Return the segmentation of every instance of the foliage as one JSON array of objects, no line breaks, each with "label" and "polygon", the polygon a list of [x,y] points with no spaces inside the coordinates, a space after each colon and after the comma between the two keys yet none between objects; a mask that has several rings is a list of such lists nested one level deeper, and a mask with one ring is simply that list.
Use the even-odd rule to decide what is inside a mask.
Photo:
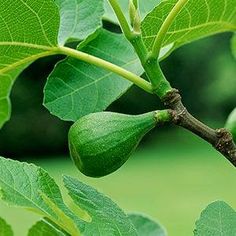
[{"label": "foliage", "polygon": [[194,236],[203,236],[220,235],[224,236],[235,235],[236,233],[236,212],[228,205],[224,202],[220,201],[218,201],[209,205],[202,213],[199,220],[196,223],[196,228],[194,232]]},{"label": "foliage", "polygon": [[[50,177],[46,171],[41,168],[34,165],[6,159],[0,157],[0,163],[1,165],[0,176],[1,198],[6,202],[17,207],[23,207],[28,210],[33,211],[45,218],[41,221],[35,224],[29,231],[29,235],[35,235],[39,232],[43,235],[44,231],[48,235],[81,235],[108,235],[137,235],[137,232],[128,215],[126,214],[110,199],[93,188],[80,182],[76,179],[66,176],[63,177],[65,187],[66,187],[70,196],[74,203],[75,207],[71,210],[62,199],[60,190],[54,180]],[[156,232],[155,230],[161,227],[156,223],[145,218],[146,226],[150,232]],[[11,233],[9,226],[3,221],[1,221],[1,230]],[[136,222],[137,228],[141,227]]]},{"label": "foliage", "polygon": [[13,236],[13,232],[10,225],[8,225],[6,221],[1,218],[0,219],[0,235],[9,236]]},{"label": "foliage", "polygon": [[[11,107],[9,99],[11,89],[17,76],[34,61],[40,58],[59,54],[67,57],[56,65],[49,77],[44,90],[44,104],[51,113],[63,120],[74,121],[88,114],[105,110],[108,106],[122,95],[134,84],[149,93],[159,96],[173,110],[168,110],[168,120],[166,115],[154,118],[158,124],[171,121],[192,131],[211,143],[235,165],[235,145],[226,130],[213,130],[201,123],[191,116],[181,102],[180,96],[177,90],[173,89],[161,69],[159,61],[165,58],[174,50],[195,40],[215,34],[228,31],[232,32],[236,31],[236,9],[235,0],[219,1],[216,5],[214,0],[169,0],[163,1],[155,0],[147,2],[130,0],[129,9],[127,2],[121,0],[122,8],[116,0],[103,1],[79,0],[72,1],[66,0],[2,0],[0,4],[0,75],[0,128],[10,117]],[[29,231],[29,235],[144,235],[166,235],[165,230],[154,221],[141,215],[128,215],[123,211],[110,199],[91,187],[79,181],[68,176],[63,176],[64,184],[75,207],[71,209],[63,199],[59,187],[46,171],[39,167],[29,164],[6,159],[0,157],[0,177],[1,199],[11,205],[25,208],[41,215],[43,219],[36,223]],[[195,235],[201,236],[212,235],[219,233],[226,236],[234,235],[236,231],[235,226],[235,211],[223,202],[216,202],[207,207],[196,224]],[[125,145],[120,145],[120,138],[111,135],[112,140],[107,141],[99,147],[104,149],[108,144],[109,159],[114,153],[113,148],[119,148],[119,158],[123,150],[127,158]],[[102,16],[106,20],[120,24],[124,35],[112,33],[102,28]],[[0,221],[2,232],[6,235],[13,235],[12,230],[4,220]],[[110,124],[116,129],[113,134],[125,130],[125,125]],[[128,141],[132,137],[132,133],[129,129],[126,135]],[[231,127],[235,127],[235,119],[229,118]],[[232,41],[232,48],[235,55],[235,36]],[[89,148],[91,155],[96,155],[95,150]],[[137,141],[131,147],[127,149],[130,154]],[[76,42],[77,48],[72,47],[70,42]],[[130,23],[126,19],[126,15],[130,15]],[[220,138],[228,136],[227,142]],[[92,144],[85,139],[86,146]],[[143,73],[147,74],[145,78],[140,77]],[[107,168],[107,173],[115,171]],[[107,134],[102,132],[100,139]],[[93,128],[86,132],[97,131]],[[100,159],[105,162],[104,155]],[[111,11],[111,6],[116,16]]]},{"label": "foliage", "polygon": [[[68,208],[67,205],[73,205],[64,202],[61,197],[60,191],[54,180],[50,177],[46,171],[41,168],[34,165],[6,159],[1,157],[0,159],[2,168],[0,175],[1,198],[6,202],[12,204],[17,207],[23,207],[27,210],[33,211],[43,217],[41,221],[38,222],[29,229],[28,236],[45,235],[56,236],[79,235],[109,235],[129,235],[166,236],[167,234],[164,228],[153,220],[141,214],[133,213],[127,215],[109,198],[91,187],[71,177],[67,176],[63,177],[64,184],[74,204],[73,208]],[[236,213],[232,208],[222,201],[218,201],[209,205],[202,213],[200,218],[196,223],[195,236],[217,235],[216,232],[220,232],[225,236],[235,235]],[[0,221],[0,233],[4,232],[3,236],[11,236],[13,233],[10,227],[2,218]],[[28,180],[17,177],[22,176],[23,171]],[[31,186],[27,189],[25,186]],[[21,190],[18,186],[22,186]],[[11,197],[8,193],[12,193]],[[2,171],[4,169],[8,171]]]}]

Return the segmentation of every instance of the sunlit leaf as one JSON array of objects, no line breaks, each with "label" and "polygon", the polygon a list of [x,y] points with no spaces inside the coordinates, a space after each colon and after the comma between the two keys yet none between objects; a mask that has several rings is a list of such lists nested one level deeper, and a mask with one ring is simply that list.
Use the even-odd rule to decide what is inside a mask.
[{"label": "sunlit leaf", "polygon": [[[235,0],[220,0],[216,2],[215,0],[189,0],[181,10],[168,30],[163,42],[162,47],[172,44],[175,44],[171,49],[171,51],[185,44],[204,37],[223,32],[236,30],[236,7]],[[151,50],[155,40],[157,34],[161,26],[175,5],[179,0],[167,0],[161,2],[153,11],[146,16],[142,23],[142,32],[144,41],[149,50]]]},{"label": "sunlit leaf", "polygon": [[57,44],[57,40],[59,24],[59,15],[57,7],[53,0],[5,0],[1,0],[0,3],[0,68],[0,128],[10,117],[11,108],[9,98],[11,88],[16,78],[22,70],[32,62],[39,58],[50,55],[55,53],[54,49]]},{"label": "sunlit leaf", "polygon": [[74,222],[76,222],[79,228],[83,229],[84,225],[82,221],[78,219],[64,203],[59,187],[46,171],[34,165],[11,160],[0,157],[0,179],[1,199],[12,206],[23,207],[30,210],[35,212],[41,215],[49,218],[57,224],[64,227],[70,232],[78,232]]}]

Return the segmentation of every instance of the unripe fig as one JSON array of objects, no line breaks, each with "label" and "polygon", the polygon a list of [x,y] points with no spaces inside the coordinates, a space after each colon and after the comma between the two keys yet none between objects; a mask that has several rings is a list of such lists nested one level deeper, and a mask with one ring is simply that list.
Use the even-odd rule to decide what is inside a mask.
[{"label": "unripe fig", "polygon": [[71,126],[69,133],[69,147],[71,156],[76,166],[84,174],[93,177],[101,177],[109,174],[113,172],[123,165],[127,161],[131,154],[135,149],[142,138],[147,132],[154,128],[156,123],[155,112],[151,112],[140,115],[127,115],[109,112],[102,112],[90,114],[80,119]]},{"label": "unripe fig", "polygon": [[232,134],[235,142],[236,140],[236,107],[229,116],[226,122],[225,128],[227,128]]}]

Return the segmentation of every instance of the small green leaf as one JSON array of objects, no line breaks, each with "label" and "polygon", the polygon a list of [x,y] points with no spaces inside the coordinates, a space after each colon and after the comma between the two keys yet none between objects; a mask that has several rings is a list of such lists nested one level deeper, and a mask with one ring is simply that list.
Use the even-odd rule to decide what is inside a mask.
[{"label": "small green leaf", "polygon": [[[71,57],[59,62],[49,77],[44,90],[44,106],[53,114],[64,120],[75,121],[81,117],[90,113],[104,110],[114,101],[120,97],[133,84],[111,72],[80,61]],[[89,42],[83,43],[79,46],[79,49],[85,52],[99,57],[129,70],[137,74],[142,74],[143,70],[141,65],[133,49],[123,35],[114,34],[105,30],[101,30],[97,37],[89,37]]]},{"label": "small green leaf", "polygon": [[22,71],[26,67],[32,62],[39,58],[46,56],[55,54],[54,50],[57,45],[57,40],[59,24],[59,13],[56,5],[53,0],[5,0],[1,0],[0,5],[0,72],[0,129],[5,122],[9,120],[11,111],[11,108],[9,99],[10,91],[16,78]]},{"label": "small green leaf", "polygon": [[[6,202],[11,205],[25,208],[34,211],[39,214],[43,216],[47,217],[53,221],[57,224],[61,226],[69,232],[78,232],[76,226],[83,230],[84,223],[76,216],[72,213],[70,209],[66,206],[64,202],[59,188],[53,179],[49,176],[47,172],[40,168],[32,164],[23,163],[0,157],[0,180],[1,198]],[[60,211],[60,214],[57,212]],[[50,204],[48,204],[50,200]]]},{"label": "small green leaf", "polygon": [[[179,13],[168,30],[163,42],[162,47],[169,45],[173,45],[170,50],[172,51],[181,46],[185,44],[204,37],[223,32],[236,30],[236,13],[235,15],[236,7],[235,0],[216,1],[214,0],[189,0],[183,8]],[[179,0],[167,0],[161,2],[153,11],[146,16],[142,23],[142,33],[145,44],[151,52],[157,33],[159,32],[160,28],[167,17],[170,13],[173,8],[178,1]]]},{"label": "small green leaf", "polygon": [[59,34],[59,38],[58,40],[60,45],[64,45],[68,40],[83,40],[98,29],[98,28],[102,27],[102,17],[104,13],[104,0],[96,0],[96,2],[94,5],[94,0],[56,0],[57,5],[58,4],[60,11],[61,20]]},{"label": "small green leaf", "polygon": [[136,229],[138,233],[138,236],[167,236],[166,230],[156,222],[148,217],[138,214],[137,214],[131,213],[133,214],[129,214],[129,217]]},{"label": "small green leaf", "polygon": [[235,141],[236,141],[236,107],[231,113],[228,118],[226,122],[225,127],[226,128],[231,132]]},{"label": "small green leaf", "polygon": [[65,175],[64,179],[64,183],[69,192],[69,194],[76,204],[80,206],[89,213],[92,218],[92,222],[88,223],[83,234],[88,236],[92,235],[101,236],[107,235],[132,236],[137,236],[137,232],[134,227],[129,218],[118,206],[107,197],[100,193],[96,190],[90,186],[86,185],[75,179]]},{"label": "small green leaf", "polygon": [[223,236],[231,236],[236,235],[236,212],[228,205],[224,202],[220,201],[216,201],[208,206],[201,214],[200,218],[196,223],[196,228],[194,232],[195,236],[214,236],[218,235]]},{"label": "small green leaf", "polygon": [[[151,11],[156,5],[160,3],[161,0],[139,0],[139,9],[142,19],[147,15],[147,13]],[[114,13],[113,10],[107,0],[105,2],[105,10],[104,19],[112,22],[117,24],[118,23],[117,18]],[[121,7],[127,18],[128,20],[129,15],[128,0],[119,0],[119,3]]]},{"label": "small green leaf", "polygon": [[231,43],[231,45],[232,51],[235,58],[236,60],[236,32],[232,38]]},{"label": "small green leaf", "polygon": [[0,235],[3,236],[13,236],[14,234],[10,225],[8,225],[6,221],[1,218],[0,219]]},{"label": "small green leaf", "polygon": [[39,221],[29,229],[28,236],[69,236],[64,230],[60,228],[52,222],[51,222],[46,218],[40,221]]}]

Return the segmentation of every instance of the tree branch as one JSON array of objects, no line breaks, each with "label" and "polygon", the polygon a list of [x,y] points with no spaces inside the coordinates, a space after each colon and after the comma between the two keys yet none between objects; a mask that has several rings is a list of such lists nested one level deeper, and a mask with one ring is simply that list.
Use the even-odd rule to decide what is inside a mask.
[{"label": "tree branch", "polygon": [[177,125],[182,127],[190,131],[203,139],[209,143],[217,150],[222,154],[236,167],[236,146],[233,140],[231,133],[224,128],[215,130],[209,127],[198,120],[189,113],[184,105],[183,105],[181,97],[178,90],[174,89],[170,92],[169,92],[164,96],[163,101],[166,106],[172,109],[172,118],[173,118],[172,122]]}]

